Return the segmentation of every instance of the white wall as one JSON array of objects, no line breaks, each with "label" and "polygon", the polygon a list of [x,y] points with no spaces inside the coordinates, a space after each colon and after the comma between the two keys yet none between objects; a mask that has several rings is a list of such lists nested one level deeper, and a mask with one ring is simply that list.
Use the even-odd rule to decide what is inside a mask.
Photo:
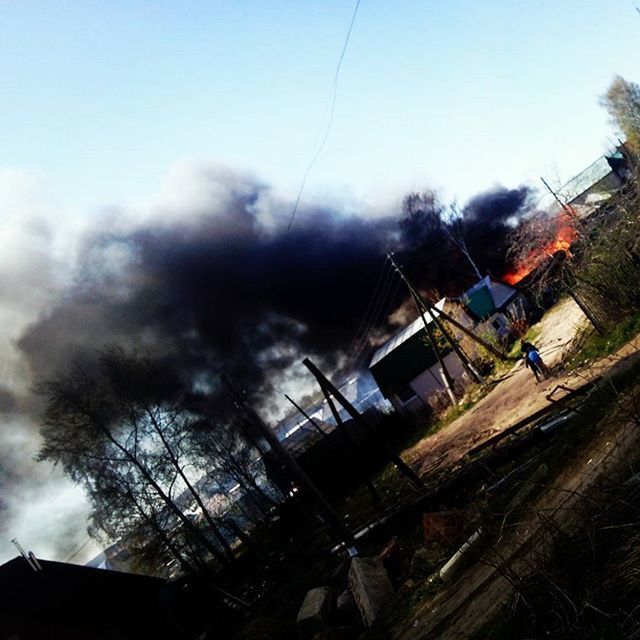
[{"label": "white wall", "polygon": [[[416,412],[425,408],[425,404],[429,404],[430,397],[437,391],[445,391],[444,381],[443,381],[438,363],[435,363],[430,369],[426,370],[410,382],[410,386],[415,392],[417,397],[415,397],[406,402],[402,402],[395,394],[389,399],[397,411],[405,411]],[[460,361],[455,353],[451,352],[444,357],[444,362],[454,382],[460,381],[462,376],[465,371]],[[441,384],[437,384],[439,380]]]},{"label": "white wall", "polygon": [[[436,391],[445,389],[438,362],[430,368],[415,378],[410,384],[418,396],[424,399],[427,403],[430,396]],[[464,372],[462,365],[455,353],[451,352],[444,357],[444,362],[446,367],[454,381],[460,378]],[[433,378],[437,377],[437,381]]]}]

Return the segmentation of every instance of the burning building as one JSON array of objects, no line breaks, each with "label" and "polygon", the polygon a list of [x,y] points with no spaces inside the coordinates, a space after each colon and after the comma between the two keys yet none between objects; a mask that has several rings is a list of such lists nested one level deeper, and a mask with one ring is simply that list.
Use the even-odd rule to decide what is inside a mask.
[{"label": "burning building", "polygon": [[551,258],[561,252],[563,256],[570,255],[570,247],[578,236],[577,228],[583,221],[601,208],[620,188],[629,176],[631,163],[625,147],[622,143],[614,153],[599,158],[560,188],[556,194],[547,194],[538,204],[539,213],[522,221],[516,233],[516,240],[521,243],[520,251],[513,256],[514,265],[501,277],[507,284],[514,285],[522,282],[529,274],[533,274],[540,268],[551,264]]}]

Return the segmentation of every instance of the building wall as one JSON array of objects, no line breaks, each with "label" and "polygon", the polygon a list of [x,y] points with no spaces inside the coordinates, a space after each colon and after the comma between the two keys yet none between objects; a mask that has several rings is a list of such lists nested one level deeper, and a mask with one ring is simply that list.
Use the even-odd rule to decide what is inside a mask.
[{"label": "building wall", "polygon": [[[419,412],[425,409],[434,394],[446,392],[437,361],[427,369],[422,371],[417,375],[403,388],[395,388],[389,389],[390,393],[389,399],[396,410],[401,411]],[[443,310],[464,326],[489,340],[505,337],[510,332],[510,320],[503,312],[496,313],[483,322],[476,324],[460,303],[453,300],[447,300]],[[478,357],[480,351],[477,343],[457,328],[447,324],[449,330],[454,336],[468,357],[472,359]],[[444,361],[455,383],[464,384],[467,380],[464,369],[456,354],[451,352],[444,357]],[[522,316],[526,308],[524,295],[520,294],[513,298],[507,307],[507,312],[517,318]],[[493,325],[496,321],[500,324],[500,328]],[[416,394],[409,397],[410,389]],[[393,353],[386,356],[387,358],[394,357]]]},{"label": "building wall", "polygon": [[[410,384],[418,396],[427,401],[432,394],[436,391],[445,389],[444,384],[439,366],[436,364],[413,380]],[[443,360],[446,367],[454,381],[458,380],[462,375],[464,370],[457,356],[453,353],[448,353]]]},{"label": "building wall", "polygon": [[478,324],[476,329],[479,335],[489,339],[493,337],[504,338],[509,335],[510,327],[510,322],[504,314],[499,312],[492,315],[483,322]]},{"label": "building wall", "polygon": [[[475,324],[473,320],[465,310],[463,306],[459,303],[448,299],[444,308],[445,312],[469,330],[475,330]],[[470,358],[477,357],[477,343],[472,340],[459,329],[451,325],[447,325],[450,331],[458,341],[459,345]]]},{"label": "building wall", "polygon": [[[407,401],[403,401],[397,394],[393,394],[391,398],[391,402],[398,411],[409,411],[414,412],[423,410],[435,392],[445,391],[444,381],[438,364],[436,363],[412,380],[409,385],[416,395]],[[443,360],[448,371],[455,382],[460,382],[464,369],[457,356],[453,353],[448,353]]]}]

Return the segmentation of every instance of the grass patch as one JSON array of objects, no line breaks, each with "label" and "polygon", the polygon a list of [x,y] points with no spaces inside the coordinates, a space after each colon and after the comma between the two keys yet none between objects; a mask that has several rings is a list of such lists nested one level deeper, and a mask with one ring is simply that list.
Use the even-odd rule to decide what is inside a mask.
[{"label": "grass patch", "polygon": [[593,332],[586,337],[574,355],[570,357],[567,363],[567,369],[573,370],[589,362],[612,354],[629,341],[640,333],[640,312],[623,320],[611,331],[603,336]]}]

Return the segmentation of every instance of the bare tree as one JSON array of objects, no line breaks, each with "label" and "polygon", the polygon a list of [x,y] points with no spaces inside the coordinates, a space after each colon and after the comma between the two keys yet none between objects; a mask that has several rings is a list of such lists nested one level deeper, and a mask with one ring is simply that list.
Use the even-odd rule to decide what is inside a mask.
[{"label": "bare tree", "polygon": [[[129,503],[128,515],[135,520],[136,509],[142,523],[161,511],[182,529],[192,545],[198,546],[224,564],[228,563],[232,555],[226,541],[213,518],[208,513],[186,472],[189,465],[184,441],[191,415],[181,406],[177,395],[179,387],[147,358],[125,354],[122,350],[111,349],[102,353],[98,365],[92,373],[77,365],[67,374],[41,385],[40,390],[46,402],[42,431],[44,443],[39,453],[39,459],[61,464],[66,474],[86,488],[97,522],[107,522],[97,512],[103,509],[105,499],[111,491],[120,493],[112,496]],[[185,510],[189,505],[178,504],[178,498],[186,490],[198,506],[207,526],[202,528]],[[107,472],[111,483],[104,484]],[[210,538],[210,534],[216,539],[217,545]]]},{"label": "bare tree", "polygon": [[234,422],[227,424],[211,420],[203,420],[199,423],[192,425],[191,438],[193,456],[204,464],[211,465],[219,482],[238,486],[240,494],[246,497],[251,506],[249,510],[244,509],[244,515],[251,520],[255,520],[255,513],[260,514],[260,520],[268,520],[271,512],[281,502],[282,497],[272,484],[268,482],[262,465],[260,453],[242,434],[243,430],[242,426]]}]

